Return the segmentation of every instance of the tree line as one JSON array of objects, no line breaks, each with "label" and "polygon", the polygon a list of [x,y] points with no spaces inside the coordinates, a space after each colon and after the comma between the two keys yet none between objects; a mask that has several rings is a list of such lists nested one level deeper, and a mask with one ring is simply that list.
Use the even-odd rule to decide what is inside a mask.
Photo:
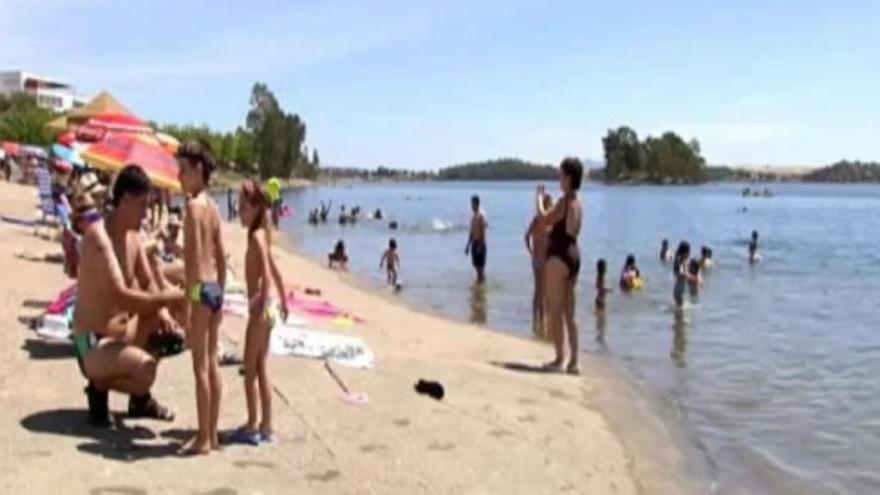
[{"label": "tree line", "polygon": [[157,130],[169,134],[182,141],[194,138],[201,139],[209,143],[221,167],[247,176],[258,175],[262,178],[275,177],[288,178],[293,177],[316,178],[320,167],[320,160],[317,148],[310,152],[306,144],[306,124],[298,114],[285,111],[266,84],[256,83],[252,88],[249,109],[243,125],[230,132],[217,132],[204,125],[154,125]]},{"label": "tree line", "polygon": [[807,182],[827,182],[842,183],[865,182],[880,182],[880,163],[872,162],[849,161],[843,160],[826,167],[809,172],[802,179]]},{"label": "tree line", "polygon": [[640,141],[636,132],[625,125],[615,129],[611,129],[602,140],[605,160],[604,178],[606,182],[613,183],[695,184],[707,182],[708,178],[706,163],[701,154],[699,142],[695,139],[687,142],[672,131],[666,132],[659,137],[649,137]]},{"label": "tree line", "polygon": [[55,117],[54,113],[38,106],[35,97],[24,93],[14,93],[10,95],[0,95],[0,141],[10,141],[19,143],[46,146],[50,145],[55,141],[57,133],[47,128],[46,124]]}]

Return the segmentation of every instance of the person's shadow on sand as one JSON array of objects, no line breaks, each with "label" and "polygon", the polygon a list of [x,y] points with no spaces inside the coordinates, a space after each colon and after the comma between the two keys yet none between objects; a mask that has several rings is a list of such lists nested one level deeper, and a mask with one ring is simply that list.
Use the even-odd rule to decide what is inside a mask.
[{"label": "person's shadow on sand", "polygon": [[34,413],[23,418],[20,423],[22,427],[33,433],[62,435],[86,439],[87,441],[76,446],[79,451],[100,456],[106,459],[129,462],[175,455],[180,447],[179,443],[145,443],[158,437],[150,430],[141,426],[129,427],[124,424],[121,415],[114,415],[114,428],[98,428],[87,424],[87,411],[83,409],[57,409]]},{"label": "person's shadow on sand", "polygon": [[512,371],[525,373],[546,374],[559,374],[560,370],[558,369],[550,368],[544,365],[537,365],[523,362],[503,361],[490,361],[491,365]]},{"label": "person's shadow on sand", "polygon": [[26,339],[21,348],[29,354],[30,359],[39,360],[67,359],[75,357],[74,346],[69,342],[53,342],[36,339]]}]

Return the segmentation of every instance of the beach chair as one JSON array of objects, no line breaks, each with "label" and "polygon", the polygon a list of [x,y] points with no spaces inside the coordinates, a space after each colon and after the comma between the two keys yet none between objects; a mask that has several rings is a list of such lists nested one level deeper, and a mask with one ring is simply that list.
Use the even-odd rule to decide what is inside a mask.
[{"label": "beach chair", "polygon": [[36,174],[38,190],[40,211],[42,215],[41,220],[35,224],[35,234],[39,235],[39,229],[41,226],[50,228],[50,235],[53,228],[59,223],[58,210],[58,206],[53,195],[52,188],[51,178],[47,168],[40,166],[36,170]]}]

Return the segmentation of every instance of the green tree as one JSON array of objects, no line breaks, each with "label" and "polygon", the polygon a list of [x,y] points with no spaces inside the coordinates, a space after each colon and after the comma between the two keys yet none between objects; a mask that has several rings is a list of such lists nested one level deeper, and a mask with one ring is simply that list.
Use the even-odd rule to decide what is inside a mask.
[{"label": "green tree", "polygon": [[609,130],[607,135],[602,139],[606,164],[606,176],[613,180],[637,177],[643,173],[645,162],[644,149],[640,143],[636,132],[628,127],[622,126],[615,130]]},{"label": "green tree", "polygon": [[38,107],[35,97],[22,93],[18,93],[8,96],[0,95],[0,139],[22,143],[48,146],[53,143],[57,133],[47,128],[46,124],[56,116],[51,111]]},{"label": "green tree", "polygon": [[286,113],[280,106],[276,97],[264,83],[255,83],[250,98],[250,108],[246,120],[247,130],[254,135],[253,149],[260,175],[264,178],[274,176],[289,177],[298,172],[303,173],[302,166],[307,161],[302,148],[306,138],[306,126],[297,114]]}]

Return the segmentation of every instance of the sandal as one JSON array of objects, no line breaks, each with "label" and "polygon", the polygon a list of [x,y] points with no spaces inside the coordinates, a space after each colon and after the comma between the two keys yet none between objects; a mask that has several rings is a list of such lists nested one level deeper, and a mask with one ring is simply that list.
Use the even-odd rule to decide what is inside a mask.
[{"label": "sandal", "polygon": [[153,355],[156,359],[160,359],[177,355],[183,352],[186,348],[184,338],[180,335],[172,333],[161,334],[155,333],[149,336],[147,343],[147,349],[149,353]]},{"label": "sandal", "polygon": [[129,417],[134,418],[143,418],[160,420],[169,422],[174,420],[174,415],[172,411],[159,403],[149,394],[137,397],[135,396],[130,396],[128,411]]},{"label": "sandal", "polygon": [[259,431],[250,431],[240,426],[239,428],[223,435],[223,443],[245,444],[246,445],[257,446],[260,444],[263,437]]}]

